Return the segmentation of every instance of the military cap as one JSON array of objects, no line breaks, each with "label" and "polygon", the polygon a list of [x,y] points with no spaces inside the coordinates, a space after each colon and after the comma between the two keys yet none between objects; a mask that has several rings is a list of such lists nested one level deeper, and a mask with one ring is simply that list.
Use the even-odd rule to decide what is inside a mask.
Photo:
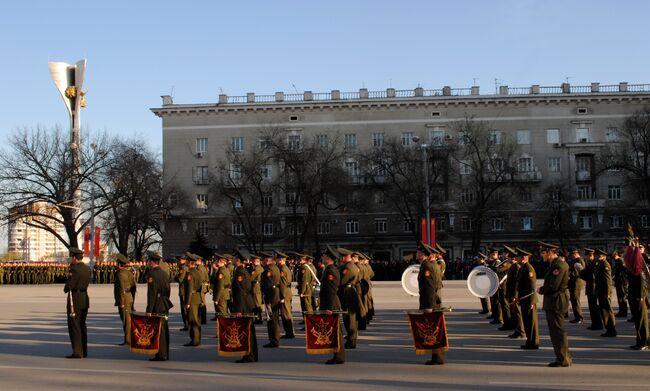
[{"label": "military cap", "polygon": [[594,249],[588,248],[584,248],[584,252],[587,254],[592,254],[596,251]]},{"label": "military cap", "polygon": [[119,253],[115,255],[115,259],[118,264],[123,265],[127,265],[128,263],[128,258],[125,256]]},{"label": "military cap", "polygon": [[71,256],[78,255],[83,255],[84,253],[83,251],[78,248],[74,247],[69,247],[69,253]]},{"label": "military cap", "polygon": [[538,241],[538,245],[540,249],[540,250],[544,251],[545,250],[556,250],[560,247],[559,246],[549,243],[541,241]]},{"label": "military cap", "polygon": [[441,254],[446,254],[447,252],[445,248],[441,246],[438,242],[436,242],[435,247]]},{"label": "military cap", "polygon": [[191,252],[186,252],[186,257],[193,261],[198,261],[201,257],[196,254],[190,253]]},{"label": "military cap", "polygon": [[490,252],[499,252],[500,250],[499,248],[493,247],[489,247],[487,248],[488,252],[492,253]]},{"label": "military cap", "polygon": [[328,244],[323,252],[324,255],[326,255],[334,260],[338,259],[340,256],[338,252],[333,248],[329,245]]},{"label": "military cap", "polygon": [[242,260],[251,258],[251,254],[244,248],[240,248],[242,249],[236,249],[234,252],[236,257]]},{"label": "military cap", "polygon": [[354,252],[345,248],[339,247],[335,250],[341,255],[353,255],[354,253]]},{"label": "military cap", "polygon": [[158,261],[162,260],[162,257],[157,253],[153,251],[147,251],[146,253],[148,260],[153,261]]},{"label": "military cap", "polygon": [[487,258],[487,255],[481,252],[478,252],[478,256],[481,258],[485,258],[483,259]]},{"label": "military cap", "polygon": [[516,252],[517,250],[518,255],[523,256],[531,256],[532,254],[531,252],[524,249],[522,249],[518,247],[516,247]]},{"label": "military cap", "polygon": [[227,256],[224,254],[215,253],[214,255],[214,259],[216,260],[227,259]]},{"label": "military cap", "polygon": [[429,255],[433,254],[437,252],[437,250],[433,251],[435,250],[430,246],[421,241],[420,241],[418,245],[418,246],[417,250],[425,254],[425,255]]},{"label": "military cap", "polygon": [[503,245],[503,248],[504,252],[507,252],[513,255],[517,255],[517,251],[513,248],[507,245]]},{"label": "military cap", "polygon": [[572,253],[577,253],[575,252],[579,253],[580,251],[580,249],[576,247],[573,247],[571,250]]},{"label": "military cap", "polygon": [[598,255],[603,255],[607,256],[608,255],[607,251],[601,248],[597,249],[596,251]]},{"label": "military cap", "polygon": [[273,252],[260,252],[261,257],[264,258],[275,258],[275,256]]},{"label": "military cap", "polygon": [[283,258],[290,258],[289,255],[288,255],[280,250],[275,250],[275,253],[276,257]]}]

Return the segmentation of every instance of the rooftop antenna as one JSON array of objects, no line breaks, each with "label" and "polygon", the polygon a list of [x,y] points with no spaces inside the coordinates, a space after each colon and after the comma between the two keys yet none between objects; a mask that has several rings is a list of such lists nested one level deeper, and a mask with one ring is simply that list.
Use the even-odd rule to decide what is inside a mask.
[{"label": "rooftop antenna", "polygon": [[494,79],[495,87],[495,94],[498,94],[498,88],[500,84],[503,80],[499,79],[495,77]]},{"label": "rooftop antenna", "polygon": [[223,96],[224,92],[223,89],[221,88],[223,87],[219,87],[220,92]]},{"label": "rooftop antenna", "polygon": [[392,78],[390,78],[389,81],[389,88],[392,88]]},{"label": "rooftop antenna", "polygon": [[570,79],[576,78],[572,76],[565,76],[565,81],[568,85],[569,84]]},{"label": "rooftop antenna", "polygon": [[476,82],[478,82],[476,81],[481,79],[475,77],[474,79],[473,77],[473,86],[477,86]]},{"label": "rooftop antenna", "polygon": [[170,96],[173,97],[174,87],[174,85],[172,85],[171,88]]},{"label": "rooftop antenna", "polygon": [[296,84],[291,83],[293,84],[291,84],[294,89],[296,94],[298,94],[299,93],[295,85]]}]

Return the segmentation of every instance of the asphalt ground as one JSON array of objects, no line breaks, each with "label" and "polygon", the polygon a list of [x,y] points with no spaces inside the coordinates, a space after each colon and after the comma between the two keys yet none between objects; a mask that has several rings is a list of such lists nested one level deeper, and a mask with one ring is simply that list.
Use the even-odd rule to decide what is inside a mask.
[{"label": "asphalt ground", "polygon": [[[539,389],[551,390],[566,389],[575,390],[650,389],[650,353],[630,350],[635,341],[633,324],[619,318],[617,322],[618,338],[600,338],[601,331],[588,331],[588,311],[584,307],[585,325],[566,324],[574,366],[567,368],[551,368],[545,367],[554,357],[543,312],[539,312],[541,344],[540,351],[525,351],[518,348],[524,340],[507,338],[508,332],[499,331],[478,313],[480,301],[469,294],[464,281],[446,281],[443,293],[443,305],[453,307],[453,311],[446,314],[450,347],[445,366],[425,366],[426,357],[414,354],[405,311],[417,308],[417,298],[408,296],[397,282],[378,282],[374,284],[376,316],[366,331],[361,331],[356,350],[347,350],[347,362],[342,365],[324,365],[330,355],[306,355],[303,332],[297,331],[297,339],[283,340],[280,349],[265,349],[261,346],[267,342],[265,325],[257,325],[260,359],[259,363],[237,364],[234,358],[219,357],[217,353],[214,320],[203,326],[202,346],[198,347],[182,347],[189,339],[187,332],[177,331],[181,326],[176,285],[171,292],[175,304],[170,317],[171,342],[169,362],[148,362],[150,356],[128,352],[128,347],[116,346],[122,339],[119,317],[113,305],[113,285],[94,285],[89,288],[91,306],[88,317],[89,358],[80,360],[68,360],[64,358],[71,350],[66,326],[65,301],[62,285],[20,286],[0,286],[0,390],[220,390],[384,390],[429,389],[463,390],[470,389],[506,390]],[[147,286],[139,286],[135,310],[144,310]],[[299,303],[294,297],[294,315],[298,316]]]}]

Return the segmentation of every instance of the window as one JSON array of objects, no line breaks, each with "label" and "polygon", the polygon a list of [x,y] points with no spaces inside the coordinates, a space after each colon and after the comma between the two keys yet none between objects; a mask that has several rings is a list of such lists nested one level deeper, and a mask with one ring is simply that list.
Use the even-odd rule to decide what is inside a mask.
[{"label": "window", "polygon": [[328,145],[329,144],[328,135],[324,134],[320,134],[318,135],[317,136],[317,142],[320,148],[326,148]]},{"label": "window", "polygon": [[263,197],[263,205],[264,207],[269,208],[273,206],[273,198],[272,194],[264,194]]},{"label": "window", "polygon": [[285,200],[286,204],[290,205],[297,204],[297,205],[302,204],[302,197],[299,197],[296,192],[291,192],[291,191],[285,193]]},{"label": "window", "polygon": [[359,193],[356,191],[352,191],[350,192],[346,192],[346,204],[350,206],[358,206],[359,202]]},{"label": "window", "polygon": [[552,201],[558,202],[561,201],[562,197],[562,193],[560,188],[554,188],[551,193],[551,197]]},{"label": "window", "polygon": [[411,219],[404,219],[403,222],[403,231],[406,233],[410,233],[415,232],[415,222]]},{"label": "window", "polygon": [[474,193],[472,189],[470,188],[462,188],[460,194],[460,199],[461,203],[472,203],[474,200]]},{"label": "window", "polygon": [[233,152],[240,152],[244,150],[244,138],[242,137],[232,137],[231,140],[231,148]]},{"label": "window", "polygon": [[230,164],[229,175],[230,179],[234,182],[236,182],[240,180],[242,176],[241,168],[242,167],[237,164]]},{"label": "window", "polygon": [[235,223],[233,222],[231,226],[231,234],[234,236],[240,236],[244,234],[243,225],[240,223]]},{"label": "window", "polygon": [[328,221],[318,222],[318,234],[322,235],[325,234],[330,234],[330,222]]},{"label": "window", "polygon": [[445,137],[445,133],[444,130],[435,129],[430,132],[430,145],[435,146],[442,146],[444,142]]},{"label": "window", "polygon": [[523,145],[528,144],[530,144],[530,131],[528,130],[518,130],[517,133],[517,144]]},{"label": "window", "polygon": [[577,113],[578,114],[586,114],[588,113],[588,109],[584,107],[579,107],[579,109],[578,107],[576,111]]},{"label": "window", "polygon": [[640,224],[642,228],[649,228],[650,226],[650,216],[648,215],[641,215],[640,218]]},{"label": "window", "polygon": [[559,144],[560,142],[560,134],[559,129],[552,128],[546,130],[547,134],[547,143],[552,144]]},{"label": "window", "polygon": [[548,171],[557,173],[561,172],[561,159],[558,157],[548,157],[547,160]]},{"label": "window", "polygon": [[593,227],[593,220],[592,216],[586,215],[581,215],[578,220],[579,228],[582,229],[592,229]]},{"label": "window", "polygon": [[520,189],[520,201],[523,202],[531,202],[532,200],[532,192],[530,188],[526,187]]},{"label": "window", "polygon": [[291,115],[289,119],[291,121],[298,121],[299,117],[296,115]]},{"label": "window", "polygon": [[435,222],[436,226],[435,224],[436,231],[441,232],[442,232],[446,231],[447,225],[447,221],[445,217],[443,216],[437,216]]},{"label": "window", "polygon": [[265,165],[261,167],[261,175],[263,179],[271,179],[272,175],[272,166],[270,165]]},{"label": "window", "polygon": [[590,142],[589,129],[590,128],[577,128],[575,129],[576,137],[576,142],[581,143],[586,143]]},{"label": "window", "polygon": [[302,234],[303,229],[303,225],[301,221],[295,221],[288,224],[288,231],[291,235],[295,234],[299,235]]},{"label": "window", "polygon": [[470,137],[464,132],[459,132],[458,139],[458,144],[461,145],[466,145],[470,143]]},{"label": "window", "polygon": [[595,194],[592,189],[591,186],[577,186],[577,199],[582,200],[588,200],[593,199],[595,198]]},{"label": "window", "polygon": [[384,144],[384,133],[372,133],[372,138],[373,146],[376,147],[382,147]]},{"label": "window", "polygon": [[610,218],[610,228],[622,228],[623,226],[623,217],[619,215],[611,215]]},{"label": "window", "polygon": [[621,200],[621,186],[619,185],[609,185],[608,188],[608,199],[611,200]]},{"label": "window", "polygon": [[301,135],[299,134],[289,134],[287,138],[287,146],[289,150],[296,151],[301,149]]},{"label": "window", "polygon": [[266,236],[272,236],[274,233],[274,224],[272,223],[264,223],[263,228],[263,235]]},{"label": "window", "polygon": [[193,179],[195,184],[200,185],[206,185],[209,183],[208,170],[208,166],[198,166],[194,168],[194,177]]},{"label": "window", "polygon": [[529,216],[524,216],[526,217],[522,217],[521,221],[522,227],[520,228],[524,231],[529,231],[533,229],[533,218]]},{"label": "window", "polygon": [[575,160],[576,162],[576,180],[580,181],[591,180],[591,156],[576,156]]},{"label": "window", "polygon": [[615,142],[619,141],[619,133],[618,128],[614,127],[608,127],[607,129],[606,127],[605,138],[606,142]]},{"label": "window", "polygon": [[401,141],[403,146],[409,146],[412,144],[413,140],[413,132],[402,132],[401,137]]},{"label": "window", "polygon": [[199,209],[207,209],[207,194],[201,193],[197,194],[196,195],[196,208]]},{"label": "window", "polygon": [[518,159],[518,172],[529,172],[533,171],[533,169],[532,158],[528,157],[522,157]]},{"label": "window", "polygon": [[208,234],[208,223],[204,221],[200,221],[198,222],[197,223],[197,230],[199,235],[203,237],[206,237]]},{"label": "window", "polygon": [[268,137],[263,137],[259,139],[259,149],[262,150],[266,150],[270,148],[271,147],[271,143]]},{"label": "window", "polygon": [[357,145],[357,141],[356,134],[352,133],[350,134],[345,134],[344,138],[345,146],[346,149],[355,149]]},{"label": "window", "polygon": [[385,195],[382,191],[378,191],[374,193],[374,201],[376,205],[385,205]]},{"label": "window", "polygon": [[491,230],[494,231],[503,231],[504,227],[503,220],[502,218],[492,218],[491,221]]},{"label": "window", "polygon": [[497,130],[493,130],[495,131],[490,131],[488,135],[488,144],[493,145],[497,145],[502,144],[503,139],[502,138],[502,132]]},{"label": "window", "polygon": [[347,220],[346,221],[346,234],[358,234],[359,232],[359,221],[356,219],[349,219]]},{"label": "window", "polygon": [[379,218],[381,219],[376,219],[374,220],[375,228],[375,232],[378,233],[387,233],[387,219],[385,218]]},{"label": "window", "polygon": [[459,171],[461,175],[470,175],[472,172],[472,168],[470,164],[470,161],[466,160],[461,160],[459,163]]},{"label": "window", "polygon": [[208,140],[207,138],[197,138],[196,141],[196,153],[205,153],[207,152]]},{"label": "window", "polygon": [[234,200],[233,203],[233,208],[238,209],[242,208],[242,204],[241,200]]},{"label": "window", "polygon": [[472,231],[473,229],[473,221],[471,218],[467,217],[462,217],[461,220],[461,231]]},{"label": "window", "polygon": [[345,168],[346,172],[350,178],[354,179],[353,180],[357,178],[359,173],[358,166],[358,162],[353,160],[350,160],[345,162]]}]

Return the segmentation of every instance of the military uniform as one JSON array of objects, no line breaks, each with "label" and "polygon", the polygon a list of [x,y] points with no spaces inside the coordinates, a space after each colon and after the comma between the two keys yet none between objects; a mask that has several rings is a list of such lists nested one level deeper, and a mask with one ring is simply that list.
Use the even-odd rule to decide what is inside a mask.
[{"label": "military uniform", "polygon": [[197,264],[196,269],[200,272],[201,280],[201,291],[202,303],[200,306],[200,316],[201,324],[207,324],[207,308],[205,304],[205,296],[209,291],[210,279],[208,270],[205,265],[201,264]]},{"label": "military uniform", "polygon": [[131,313],[134,309],[134,300],[137,288],[134,275],[128,268],[124,267],[118,270],[117,277],[114,284],[114,290],[115,306],[117,306],[119,315],[122,322],[124,334],[123,344],[127,345],[130,344],[130,325]]},{"label": "military uniform", "polygon": [[184,288],[185,294],[184,300],[186,304],[186,306],[189,305],[188,312],[188,325],[190,337],[190,341],[185,346],[199,346],[201,342],[201,318],[200,309],[203,303],[204,298],[202,290],[202,276],[197,267],[191,267],[185,277],[186,284]]},{"label": "military uniform", "polygon": [[[232,283],[232,313],[252,313],[255,307],[255,303],[253,295],[252,280],[250,274],[242,264],[234,268]],[[251,325],[251,352],[247,355],[243,357],[237,362],[258,362],[258,354],[256,334],[254,325]]]},{"label": "military uniform", "polygon": [[359,281],[359,270],[357,266],[350,261],[341,265],[340,270],[341,280],[339,290],[339,297],[344,311],[346,311],[343,317],[344,323],[346,330],[346,348],[355,349],[358,335],[358,320],[357,315],[359,312],[359,298],[356,286]]},{"label": "military uniform", "polygon": [[615,286],[618,306],[618,311],[615,315],[615,317],[620,317],[625,318],[628,314],[628,287],[627,272],[623,260],[620,256],[615,256],[612,258],[613,272],[613,278]]},{"label": "military uniform", "polygon": [[[595,291],[595,276],[596,260],[586,260],[584,269],[580,271],[580,276],[585,282],[585,293],[587,297],[591,321],[591,325],[587,329],[594,330],[603,330],[603,322],[602,315],[598,307],[598,303]],[[593,250],[586,249],[586,253],[593,252]]]},{"label": "military uniform", "polygon": [[[67,303],[67,319],[69,335],[73,352],[68,358],[78,358],[87,357],[87,331],[86,320],[89,307],[89,298],[87,293],[87,289],[90,282],[90,271],[89,267],[79,260],[75,263],[70,265],[68,277],[64,287],[64,292],[68,294]],[[78,249],[71,249],[72,256],[84,254]]]},{"label": "military uniform", "polygon": [[[428,259],[424,259],[421,263],[418,275],[419,303],[419,309],[424,311],[433,310],[438,310],[441,308],[442,270],[438,265]],[[445,351],[432,352],[432,359],[426,362],[427,365],[441,365],[445,363]],[[427,256],[431,254],[431,248],[421,242],[419,250]]]},{"label": "military uniform", "polygon": [[270,264],[267,267],[262,276],[261,283],[263,292],[264,302],[269,312],[269,319],[267,321],[267,327],[269,342],[263,346],[265,347],[279,347],[280,343],[280,322],[279,318],[281,294],[280,289],[281,276],[279,270],[275,264]]},{"label": "military uniform", "polygon": [[297,275],[297,290],[300,297],[301,309],[304,313],[305,312],[313,311],[312,301],[312,297],[314,289],[314,276],[308,264],[304,263],[305,264],[300,265]]},{"label": "military uniform", "polygon": [[[600,336],[611,337],[615,337],[617,334],[615,324],[614,312],[611,305],[612,277],[610,264],[608,263],[606,259],[599,259],[595,268],[595,293],[603,322],[606,332]],[[598,250],[601,255],[605,255],[604,251]]]},{"label": "military uniform", "polygon": [[568,258],[569,274],[569,280],[568,285],[570,301],[572,309],[573,317],[570,323],[580,323],[583,321],[583,317],[581,305],[581,295],[584,284],[583,280],[580,278],[580,274],[574,265],[579,264],[584,267],[586,262],[580,257],[572,257],[574,256]]},{"label": "military uniform", "polygon": [[253,294],[254,304],[254,312],[257,316],[256,323],[262,323],[263,302],[262,289],[261,283],[264,272],[264,268],[260,265],[252,265],[250,273],[252,281]]},{"label": "military uniform", "polygon": [[180,311],[183,323],[183,327],[180,331],[188,331],[188,311],[186,307],[185,296],[185,291],[186,281],[185,283],[186,276],[189,270],[188,266],[183,262],[178,268],[177,280],[178,284],[178,292],[180,304]]},{"label": "military uniform", "polygon": [[632,318],[634,322],[636,334],[636,344],[629,347],[636,350],[647,350],[649,343],[648,309],[646,305],[647,285],[647,276],[642,272],[637,275],[627,270],[628,292],[628,296]]},{"label": "military uniform", "polygon": [[230,299],[231,279],[231,275],[227,267],[223,266],[220,266],[213,275],[212,286],[213,301],[215,304],[215,311],[218,313],[228,313],[228,302]]},{"label": "military uniform", "polygon": [[293,325],[292,308],[292,294],[291,290],[292,274],[289,268],[285,264],[279,266],[280,276],[280,294],[281,298],[280,309],[280,314],[284,331],[282,338],[295,338]]},{"label": "military uniform", "polygon": [[159,267],[155,267],[149,271],[147,278],[147,302],[146,313],[164,317],[161,320],[161,333],[159,341],[159,350],[155,357],[150,360],[154,361],[165,361],[169,359],[169,332],[168,323],[166,317],[169,313],[169,309],[173,307],[170,298],[170,283],[169,274],[164,271]]},{"label": "military uniform", "polygon": [[510,318],[510,328],[514,330],[512,334],[508,336],[511,338],[517,338],[524,337],[525,335],[524,325],[522,319],[522,310],[516,300],[513,300],[517,297],[518,289],[518,277],[520,269],[520,263],[514,262],[508,270],[504,294],[509,306]]},{"label": "military uniform", "polygon": [[567,263],[557,256],[550,262],[550,266],[544,278],[544,284],[539,290],[540,294],[544,294],[543,309],[545,311],[551,339],[556,357],[556,361],[548,365],[550,366],[570,366],[572,362],[568,349],[568,338],[564,326],[564,316],[568,309],[568,299],[567,295],[568,281],[568,267]]},{"label": "military uniform", "polygon": [[[517,276],[517,296],[521,311],[521,315],[525,333],[527,339],[525,345],[521,345],[522,349],[539,349],[538,315],[537,311],[536,278],[536,274],[535,269],[527,262],[521,264]],[[527,298],[523,298],[531,293],[533,294]]]},{"label": "military uniform", "polygon": [[[342,306],[338,294],[341,279],[339,270],[333,265],[326,266],[323,270],[321,281],[320,300],[320,305],[319,309],[322,311],[342,311]],[[342,343],[343,338],[340,326],[339,329],[339,342],[340,348],[338,352],[335,352],[333,358],[327,361],[328,364],[341,364],[345,362],[346,356],[344,343]]]}]

